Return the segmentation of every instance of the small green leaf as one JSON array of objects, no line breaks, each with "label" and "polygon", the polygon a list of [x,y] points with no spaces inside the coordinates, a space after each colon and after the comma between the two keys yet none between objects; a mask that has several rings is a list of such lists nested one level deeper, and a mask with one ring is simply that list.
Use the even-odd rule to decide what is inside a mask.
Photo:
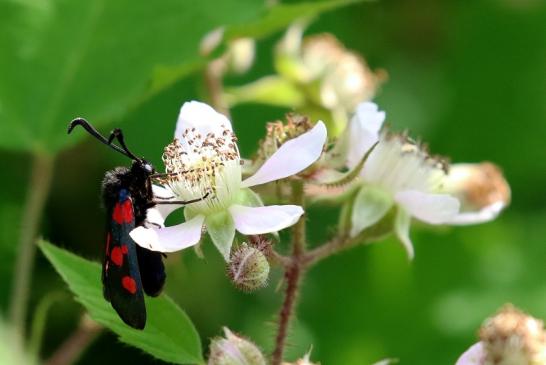
[{"label": "small green leaf", "polygon": [[226,34],[226,39],[230,40],[242,37],[262,38],[282,30],[296,20],[302,18],[311,18],[317,16],[321,13],[336,9],[343,6],[362,1],[363,0],[331,0],[329,1],[320,1],[292,4],[282,4],[272,7],[264,13],[264,15],[252,22],[247,23],[243,25],[235,25],[229,28]]},{"label": "small green leaf", "polygon": [[146,298],[146,303],[148,319],[145,330],[136,330],[123,323],[109,303],[103,298],[101,280],[101,269],[99,264],[84,259],[42,240],[39,247],[65,281],[80,303],[86,308],[93,319],[117,334],[121,341],[141,349],[153,356],[167,362],[179,364],[203,364],[202,351],[199,335],[187,315],[168,297],[164,295],[157,298]]}]

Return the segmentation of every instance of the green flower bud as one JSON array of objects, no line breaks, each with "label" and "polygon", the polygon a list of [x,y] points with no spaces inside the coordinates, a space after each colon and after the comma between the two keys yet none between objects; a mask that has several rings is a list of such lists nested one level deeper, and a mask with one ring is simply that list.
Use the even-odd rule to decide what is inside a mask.
[{"label": "green flower bud", "polygon": [[228,275],[234,285],[242,291],[251,292],[264,287],[267,283],[270,267],[267,259],[263,252],[256,248],[243,243],[237,249],[233,251],[231,257],[227,270]]},{"label": "green flower bud", "polygon": [[208,365],[264,365],[267,364],[263,355],[256,345],[251,342],[232,333],[228,328],[224,327],[225,338],[217,338],[212,340],[210,347],[210,353],[208,363]]}]

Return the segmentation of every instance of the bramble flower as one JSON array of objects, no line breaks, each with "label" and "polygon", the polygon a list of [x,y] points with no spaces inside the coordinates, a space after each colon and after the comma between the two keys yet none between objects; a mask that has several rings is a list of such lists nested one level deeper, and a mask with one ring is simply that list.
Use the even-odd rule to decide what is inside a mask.
[{"label": "bramble flower", "polygon": [[[497,168],[490,164],[456,164],[451,171],[444,159],[430,156],[423,146],[414,142],[404,135],[381,131],[386,114],[373,103],[366,102],[359,105],[347,128],[331,151],[320,159],[324,168],[314,175],[316,182],[323,183],[337,173],[332,169],[344,166],[358,172],[359,176],[348,187],[358,186],[351,213],[351,226],[350,235],[354,237],[367,228],[377,224],[392,208],[397,209],[394,221],[394,231],[406,250],[409,257],[413,257],[413,248],[409,235],[410,221],[412,217],[430,224],[469,224],[485,222],[494,218],[508,204],[510,192],[508,185]],[[344,175],[337,172],[338,181],[342,180]],[[363,165],[362,160],[368,155]]]},{"label": "bramble flower", "polygon": [[520,311],[511,305],[506,305],[499,313],[485,321],[480,330],[480,337],[481,341],[475,344],[460,357],[456,364],[457,365],[546,365],[546,333],[543,326],[543,322],[532,317]]},{"label": "bramble flower", "polygon": [[[320,157],[326,138],[326,128],[320,120],[315,127],[308,132],[286,142],[250,177],[242,181],[241,170],[241,161],[235,137],[229,120],[206,104],[193,101],[184,104],[181,109],[176,128],[174,141],[165,148],[163,158],[168,176],[164,181],[162,187],[154,185],[154,193],[158,199],[174,202],[202,199],[184,207],[185,223],[167,227],[139,227],[131,232],[131,237],[140,245],[155,251],[168,252],[180,250],[197,244],[200,240],[203,227],[207,230],[213,242],[227,262],[236,230],[245,235],[253,235],[275,232],[295,224],[303,213],[302,207],[293,205],[281,205],[263,206],[259,197],[248,188],[280,179],[296,174],[309,166]],[[176,204],[157,206],[154,215],[156,224],[163,225],[163,218],[181,206]]]}]

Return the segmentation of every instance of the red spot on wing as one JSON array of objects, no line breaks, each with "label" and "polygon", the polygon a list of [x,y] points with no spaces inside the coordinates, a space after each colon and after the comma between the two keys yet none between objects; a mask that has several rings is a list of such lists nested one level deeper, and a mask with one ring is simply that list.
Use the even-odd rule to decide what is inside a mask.
[{"label": "red spot on wing", "polygon": [[111,252],[110,256],[113,263],[120,267],[123,265],[123,255],[126,255],[128,252],[128,247],[127,245],[123,245],[120,247],[114,247]]},{"label": "red spot on wing", "polygon": [[129,293],[134,294],[135,294],[137,290],[137,286],[135,281],[132,277],[128,276],[124,276],[122,279],[122,285]]},{"label": "red spot on wing", "polygon": [[111,261],[116,265],[120,267],[123,265],[123,252],[121,248],[119,247],[114,247],[111,252],[110,255]]},{"label": "red spot on wing", "polygon": [[114,207],[112,217],[115,222],[119,224],[127,223],[131,223],[133,220],[133,212],[132,203],[130,199],[126,199],[123,203],[117,203]]}]

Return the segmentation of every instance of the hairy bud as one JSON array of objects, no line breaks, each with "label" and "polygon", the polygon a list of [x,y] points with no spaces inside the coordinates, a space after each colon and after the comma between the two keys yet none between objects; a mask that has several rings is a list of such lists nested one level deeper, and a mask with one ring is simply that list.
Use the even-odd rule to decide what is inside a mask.
[{"label": "hairy bud", "polygon": [[212,340],[210,347],[210,353],[208,363],[208,365],[264,365],[267,364],[263,355],[256,345],[249,341],[232,333],[228,328],[224,327],[225,338],[216,338]]},{"label": "hairy bud", "polygon": [[495,316],[486,320],[480,331],[480,336],[485,353],[484,365],[541,365],[546,364],[546,332],[544,331],[543,322],[524,313],[511,305],[507,305]]},{"label": "hairy bud", "polygon": [[270,267],[267,259],[263,252],[257,247],[250,246],[244,242],[237,249],[232,252],[231,258],[227,269],[229,277],[234,285],[239,289],[243,291],[250,292],[257,290],[266,286],[268,279]]}]

